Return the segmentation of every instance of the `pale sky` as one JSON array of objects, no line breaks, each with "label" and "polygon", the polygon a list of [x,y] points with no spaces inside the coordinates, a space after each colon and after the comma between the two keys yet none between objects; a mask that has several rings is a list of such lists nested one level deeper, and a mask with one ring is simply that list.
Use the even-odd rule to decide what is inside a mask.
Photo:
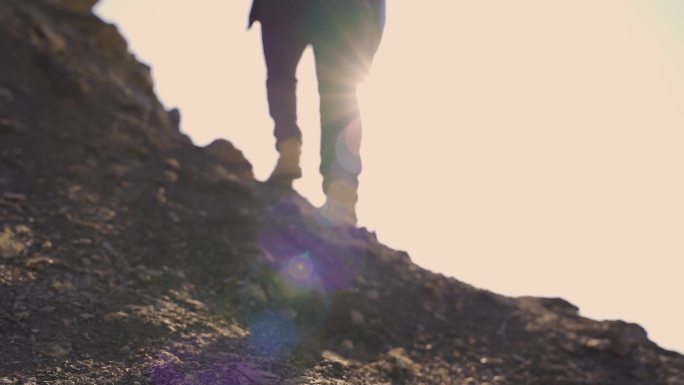
[{"label": "pale sky", "polygon": [[[578,305],[583,315],[599,319],[621,319],[642,324],[661,346],[684,352],[682,296],[684,292],[684,76],[684,4],[679,0],[488,0],[484,1],[432,0],[428,6],[422,2],[389,0],[387,30],[371,76],[360,91],[364,128],[359,214],[360,224],[378,232],[379,239],[393,248],[407,250],[418,265],[505,295],[561,296]],[[200,146],[220,137],[232,141],[249,159],[259,180],[268,177],[276,158],[265,93],[265,73],[258,27],[245,31],[250,0],[104,0],[96,10],[104,18],[118,24],[138,58],[152,66],[158,94],[169,108],[177,106],[183,111],[182,129]],[[303,162],[305,178],[296,184],[296,189],[316,205],[323,203],[318,173],[318,104],[312,54],[308,50],[299,68],[299,113],[305,144]]]}]

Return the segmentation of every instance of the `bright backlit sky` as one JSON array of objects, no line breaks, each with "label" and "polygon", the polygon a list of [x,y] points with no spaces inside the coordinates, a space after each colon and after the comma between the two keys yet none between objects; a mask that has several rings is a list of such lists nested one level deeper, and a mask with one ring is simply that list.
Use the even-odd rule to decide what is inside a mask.
[{"label": "bright backlit sky", "polygon": [[[407,250],[418,264],[475,285],[508,295],[561,296],[578,305],[585,316],[601,319],[622,319],[643,324],[657,343],[684,352],[683,266],[684,246],[684,4],[679,0],[544,0],[494,1],[433,0],[426,2],[389,0],[387,31],[371,75],[360,92],[365,129],[362,152],[364,162],[359,205],[360,224],[378,232],[379,239],[395,248]],[[119,25],[137,56],[152,66],[159,96],[168,107],[179,106],[183,113],[183,129],[199,146],[221,136],[235,143],[253,164],[258,178],[267,178],[276,158],[265,96],[265,74],[258,27],[245,31],[250,0],[104,0],[96,10],[102,17]],[[304,177],[295,188],[315,204],[322,203],[318,165],[318,104],[312,54],[308,50],[299,68],[300,121],[305,136]]]}]

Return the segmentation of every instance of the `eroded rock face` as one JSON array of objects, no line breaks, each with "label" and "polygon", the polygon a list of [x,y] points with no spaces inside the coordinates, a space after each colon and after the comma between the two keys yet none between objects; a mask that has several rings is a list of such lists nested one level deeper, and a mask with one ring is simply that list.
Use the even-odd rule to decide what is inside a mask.
[{"label": "eroded rock face", "polygon": [[639,326],[620,322],[599,322],[581,317],[576,307],[561,299],[507,298],[428,271],[412,263],[408,255],[380,244],[376,236],[362,229],[331,227],[320,220],[316,208],[293,191],[255,182],[249,162],[228,140],[218,140],[204,148],[195,147],[179,130],[180,112],[167,110],[154,95],[149,67],[138,62],[115,27],[99,20],[90,10],[96,1],[62,0],[0,0],[0,343],[0,384],[66,383],[89,384],[355,384],[447,385],[480,384],[684,385],[684,358],[656,347]]}]

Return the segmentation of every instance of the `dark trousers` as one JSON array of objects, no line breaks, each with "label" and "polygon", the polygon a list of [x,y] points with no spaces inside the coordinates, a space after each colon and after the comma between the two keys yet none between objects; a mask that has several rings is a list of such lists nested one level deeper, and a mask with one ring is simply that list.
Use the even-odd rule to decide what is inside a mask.
[{"label": "dark trousers", "polygon": [[301,139],[301,132],[297,124],[296,101],[296,68],[307,45],[313,46],[320,99],[321,131],[321,158],[320,171],[324,178],[323,187],[326,192],[330,181],[341,180],[357,186],[362,166],[359,154],[362,128],[356,93],[357,87],[367,74],[372,60],[377,50],[382,32],[382,17],[368,0],[262,0],[259,17],[262,27],[262,39],[267,71],[267,90],[270,114],[275,124],[274,134],[278,143],[291,138]]}]

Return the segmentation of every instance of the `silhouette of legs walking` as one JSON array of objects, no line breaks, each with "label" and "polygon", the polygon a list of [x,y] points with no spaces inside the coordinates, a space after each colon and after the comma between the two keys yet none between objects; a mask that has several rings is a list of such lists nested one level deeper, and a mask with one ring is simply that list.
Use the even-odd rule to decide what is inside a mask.
[{"label": "silhouette of legs walking", "polygon": [[[296,84],[297,84],[296,73],[297,66],[308,43],[307,35],[304,26],[300,23],[292,24],[296,13],[292,8],[286,8],[282,5],[270,8],[262,16],[262,41],[267,71],[267,95],[269,107],[269,112],[275,123],[274,134],[276,138],[276,147],[280,154],[277,165],[268,180],[282,185],[291,186],[293,180],[301,177],[301,169],[299,163],[301,149],[302,135],[297,123]],[[290,12],[290,18],[286,17],[282,12]]]},{"label": "silhouette of legs walking", "polygon": [[368,74],[371,63],[379,44],[381,30],[377,20],[367,7],[367,3],[350,1],[344,2],[339,1],[320,9],[317,15],[313,44],[320,99],[321,129],[321,158],[320,171],[323,177],[323,188],[328,199],[324,207],[345,222],[356,223],[355,205],[357,198],[358,177],[362,170],[360,151],[362,135],[362,125],[357,96],[357,87]]},{"label": "silhouette of legs walking", "polygon": [[279,177],[289,182],[302,175],[298,165],[301,143],[301,132],[297,124],[296,101],[296,69],[304,50],[309,44],[313,45],[320,98],[321,132],[321,158],[320,171],[323,177],[323,188],[328,199],[326,206],[342,212],[346,222],[356,223],[355,206],[357,198],[358,177],[362,169],[360,150],[362,126],[356,92],[358,85],[366,76],[380,41],[384,8],[383,0],[280,0],[263,2],[258,9],[258,18],[262,25],[262,38],[267,70],[267,89],[270,114],[275,123],[276,146],[281,155],[271,178]]}]

